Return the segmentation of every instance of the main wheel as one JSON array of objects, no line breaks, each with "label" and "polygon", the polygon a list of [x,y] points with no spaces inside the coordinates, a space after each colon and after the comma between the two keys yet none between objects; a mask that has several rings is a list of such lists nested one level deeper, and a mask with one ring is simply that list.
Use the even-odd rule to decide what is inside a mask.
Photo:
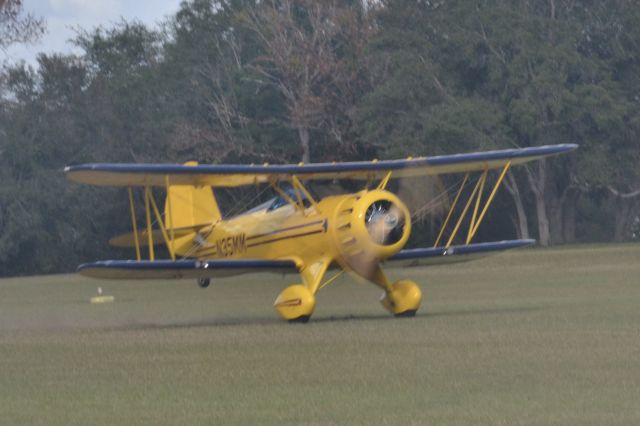
[{"label": "main wheel", "polygon": [[274,307],[283,318],[291,322],[299,322],[306,323],[314,312],[315,306],[315,297],[305,285],[297,284],[285,288],[279,295],[274,303]]},{"label": "main wheel", "polygon": [[197,281],[198,286],[202,288],[207,288],[210,284],[210,278],[201,277],[203,278],[198,278]]},{"label": "main wheel", "polygon": [[383,306],[396,317],[413,317],[420,306],[422,298],[422,294],[420,288],[413,281],[407,280],[400,280],[392,284],[391,291],[383,293],[381,300]]}]

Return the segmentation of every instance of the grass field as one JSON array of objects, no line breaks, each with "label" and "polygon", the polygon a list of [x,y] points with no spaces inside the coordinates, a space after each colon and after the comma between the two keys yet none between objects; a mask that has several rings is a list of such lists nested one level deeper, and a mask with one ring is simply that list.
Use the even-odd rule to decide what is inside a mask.
[{"label": "grass field", "polygon": [[[280,322],[270,305],[280,290],[293,280],[268,275],[218,281],[204,291],[191,282],[103,282],[65,275],[0,280],[0,425],[168,424],[640,424],[640,244],[518,251],[463,265],[409,270],[406,274],[420,283],[426,300],[416,319],[393,319],[378,304],[379,290],[344,278],[319,293],[317,310],[309,325]],[[92,306],[88,301],[100,284],[116,303]],[[390,275],[398,279],[405,271],[390,269]]]}]

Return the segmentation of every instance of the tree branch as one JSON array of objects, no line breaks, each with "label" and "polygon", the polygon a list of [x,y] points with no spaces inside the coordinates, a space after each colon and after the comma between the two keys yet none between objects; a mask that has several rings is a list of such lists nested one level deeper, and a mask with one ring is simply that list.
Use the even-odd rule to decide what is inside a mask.
[{"label": "tree branch", "polygon": [[608,185],[604,187],[615,196],[619,198],[626,199],[633,198],[639,196],[640,196],[640,189],[632,191],[627,193],[623,193],[609,185]]}]

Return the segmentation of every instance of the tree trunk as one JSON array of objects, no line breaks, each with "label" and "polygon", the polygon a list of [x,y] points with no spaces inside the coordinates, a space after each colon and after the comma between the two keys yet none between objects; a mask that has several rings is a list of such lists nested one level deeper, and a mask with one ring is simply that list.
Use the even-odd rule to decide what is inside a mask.
[{"label": "tree trunk", "polygon": [[615,203],[616,204],[613,242],[623,242],[629,238],[628,231],[632,215],[631,213],[632,209],[633,200],[620,198],[618,196]]},{"label": "tree trunk", "polygon": [[576,238],[576,206],[580,193],[580,192],[575,190],[570,192],[570,195],[566,199],[564,204],[563,215],[563,238],[565,243],[571,243],[575,242]]},{"label": "tree trunk", "polygon": [[516,208],[516,220],[514,221],[518,238],[522,239],[526,239],[530,238],[526,213],[520,192],[514,175],[510,170],[507,174],[505,182],[505,187],[512,197]]},{"label": "tree trunk", "polygon": [[640,195],[640,190],[631,191],[627,193],[623,193],[609,185],[607,188],[613,195],[615,208],[615,216],[614,233],[613,237],[614,241],[619,242],[624,241],[631,237],[631,227],[636,214],[635,212],[639,203],[638,198]]},{"label": "tree trunk", "polygon": [[[538,236],[539,244],[545,247],[549,245],[550,241],[550,236],[549,221],[546,209],[545,190],[546,168],[546,159],[540,159],[535,166],[525,166],[524,170],[525,170],[530,186],[535,198],[537,222],[538,226]],[[536,167],[536,173],[532,172],[532,167]]]},{"label": "tree trunk", "polygon": [[[564,216],[563,211],[563,200],[552,194],[551,199],[547,200],[546,204],[548,207],[548,214],[550,242],[552,244],[560,244],[564,242],[563,223]],[[548,199],[550,194],[545,194]]]},{"label": "tree trunk", "polygon": [[546,203],[543,195],[535,194],[536,204],[536,210],[538,225],[538,230],[539,244],[544,247],[549,246],[550,242],[550,235],[549,222],[546,211]]},{"label": "tree trunk", "polygon": [[305,127],[298,127],[298,132],[300,140],[300,145],[302,149],[302,154],[301,161],[306,164],[310,162],[310,158],[309,135],[309,129]]}]

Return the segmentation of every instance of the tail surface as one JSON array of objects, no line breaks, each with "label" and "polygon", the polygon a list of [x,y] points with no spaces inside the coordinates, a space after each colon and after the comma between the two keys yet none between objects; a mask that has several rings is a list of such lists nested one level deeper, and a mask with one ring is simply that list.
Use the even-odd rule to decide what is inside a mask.
[{"label": "tail surface", "polygon": [[[192,249],[197,233],[205,228],[210,227],[221,219],[221,214],[211,186],[179,185],[170,185],[164,205],[164,226],[169,239],[173,238],[172,247],[177,255],[185,255]],[[137,237],[132,233],[118,235],[110,240],[110,244],[119,247],[136,247],[136,240],[140,246],[147,246],[149,241],[147,230],[143,227],[137,232]],[[152,233],[152,240],[154,245],[165,243],[161,229],[155,229]],[[194,162],[184,163],[189,166],[198,165]]]},{"label": "tail surface", "polygon": [[[195,230],[216,223],[222,217],[211,187],[207,186],[179,185],[170,185],[169,189],[165,202],[165,209],[164,222],[166,229],[178,229],[193,228],[194,232],[182,236],[174,235],[174,246],[177,254],[183,254],[192,247],[195,236]],[[184,165],[197,165],[197,162],[189,162]]]},{"label": "tail surface", "polygon": [[164,220],[166,229],[190,227],[200,225],[208,225],[216,222],[221,219],[221,214],[213,193],[212,188],[208,186],[199,187],[186,185],[177,185],[175,186],[170,186],[165,203],[165,211]]}]

